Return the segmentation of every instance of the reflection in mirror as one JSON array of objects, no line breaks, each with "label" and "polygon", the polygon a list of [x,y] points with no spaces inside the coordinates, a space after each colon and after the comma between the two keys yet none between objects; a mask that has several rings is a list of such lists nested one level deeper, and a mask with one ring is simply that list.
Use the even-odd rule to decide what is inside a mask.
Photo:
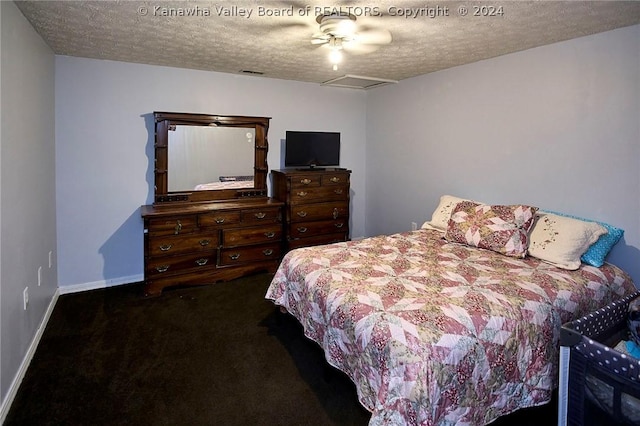
[{"label": "reflection in mirror", "polygon": [[268,146],[267,136],[270,117],[233,116],[171,112],[154,112],[155,125],[154,162],[154,204],[177,203],[193,203],[267,197],[267,184],[268,166],[267,162]]},{"label": "reflection in mirror", "polygon": [[254,188],[254,159],[255,129],[238,127],[217,127],[182,125],[176,125],[169,129],[168,139],[168,191],[181,191]]}]

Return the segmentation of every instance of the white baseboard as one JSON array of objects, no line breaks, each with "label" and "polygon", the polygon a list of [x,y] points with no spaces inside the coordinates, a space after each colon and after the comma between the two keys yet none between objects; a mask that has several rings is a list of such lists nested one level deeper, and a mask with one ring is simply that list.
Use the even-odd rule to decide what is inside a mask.
[{"label": "white baseboard", "polygon": [[0,424],[3,424],[22,381],[38,346],[45,329],[58,299],[60,292],[56,290],[49,304],[41,322],[30,344],[17,373],[16,374],[8,390],[7,394],[0,407]]},{"label": "white baseboard", "polygon": [[67,294],[110,287],[114,286],[139,282],[144,280],[144,274],[139,274],[135,275],[91,282],[64,286],[59,287],[60,294]]},{"label": "white baseboard", "polygon": [[81,284],[65,286],[59,287],[54,294],[37,331],[29,346],[26,354],[15,377],[10,386],[6,397],[2,402],[0,409],[0,425],[4,423],[9,410],[40,341],[55,305],[58,299],[59,295],[104,288],[143,281],[144,277],[142,274],[113,279],[103,280]]}]

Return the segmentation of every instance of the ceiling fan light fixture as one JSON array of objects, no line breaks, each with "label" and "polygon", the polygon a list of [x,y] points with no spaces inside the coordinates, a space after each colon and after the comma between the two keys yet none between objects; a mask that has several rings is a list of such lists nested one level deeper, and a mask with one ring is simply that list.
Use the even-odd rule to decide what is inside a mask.
[{"label": "ceiling fan light fixture", "polygon": [[332,48],[329,54],[329,59],[332,64],[338,64],[342,61],[343,57],[342,51],[340,49]]},{"label": "ceiling fan light fixture", "polygon": [[330,62],[333,66],[333,70],[336,71],[338,70],[338,64],[342,61],[343,57],[342,53],[341,48],[331,48],[330,52],[329,53],[329,60]]},{"label": "ceiling fan light fixture", "polygon": [[326,46],[330,48],[329,59],[333,66],[334,71],[337,70],[337,64],[341,62],[342,58],[341,50],[344,48],[352,52],[369,53],[377,49],[377,45],[387,44],[391,42],[391,35],[388,30],[371,28],[365,26],[359,29],[356,23],[356,17],[348,13],[335,12],[330,14],[321,15],[316,17],[319,27],[320,32],[313,34],[311,42],[313,44]]},{"label": "ceiling fan light fixture", "polygon": [[333,66],[333,70],[336,71],[338,70],[338,64],[342,61],[343,57],[342,49],[343,49],[342,43],[342,39],[331,36],[331,37],[327,45],[330,49],[328,57],[330,62]]},{"label": "ceiling fan light fixture", "polygon": [[343,40],[344,39],[333,36],[332,35],[328,41],[328,46],[334,50],[341,50],[343,47]]}]

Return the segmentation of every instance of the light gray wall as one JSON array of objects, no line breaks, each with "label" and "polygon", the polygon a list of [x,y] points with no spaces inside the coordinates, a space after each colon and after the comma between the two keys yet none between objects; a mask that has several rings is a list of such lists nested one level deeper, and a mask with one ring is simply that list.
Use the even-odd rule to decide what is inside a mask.
[{"label": "light gray wall", "polygon": [[352,168],[352,237],[364,236],[365,147],[366,96],[364,92],[282,80],[70,57],[58,56],[56,60],[56,175],[59,283],[62,291],[67,287],[98,286],[141,280],[143,272],[143,231],[139,208],[143,204],[152,202],[153,111],[168,111],[272,117],[268,136],[270,145],[268,160],[270,168],[280,168],[280,141],[289,129],[339,131],[342,135],[342,167]]},{"label": "light gray wall", "polygon": [[[0,347],[0,395],[4,405],[8,390],[17,373],[34,336],[57,289],[55,262],[49,269],[49,250],[55,253],[56,227],[55,218],[54,71],[54,54],[24,18],[13,2],[4,2],[0,3],[1,26],[1,72],[0,207],[0,249],[2,254],[0,264],[1,324]],[[23,290],[27,285],[29,292],[28,310],[23,310]],[[37,285],[37,267],[42,267],[41,287]]]},{"label": "light gray wall", "polygon": [[441,195],[450,194],[493,203],[524,203],[606,222],[625,229],[625,239],[614,248],[609,260],[631,273],[636,283],[640,284],[640,142],[640,26],[633,26],[500,57],[402,81],[398,84],[371,90],[367,100],[367,153],[366,234],[371,235],[408,230],[412,221],[420,223],[429,219]]},{"label": "light gray wall", "polygon": [[[342,131],[342,166],[352,168],[352,237],[408,230],[410,222],[427,220],[442,194],[448,193],[496,203],[525,202],[609,222],[626,230],[625,240],[615,248],[610,260],[628,270],[639,283],[638,248],[640,244],[640,25],[526,51],[415,78],[367,92],[324,87],[306,83],[59,56],[55,57],[11,2],[0,2],[1,67],[0,198],[0,241],[1,345],[0,394],[3,400],[58,284],[62,289],[133,281],[142,277],[142,223],[139,217],[139,206],[152,201],[152,114],[154,110],[271,116],[269,167],[280,168],[280,142],[288,129]],[[22,311],[22,289],[29,285],[30,309]],[[43,285],[34,285],[38,266],[43,266]],[[48,251],[54,251],[54,267],[48,268]]]}]

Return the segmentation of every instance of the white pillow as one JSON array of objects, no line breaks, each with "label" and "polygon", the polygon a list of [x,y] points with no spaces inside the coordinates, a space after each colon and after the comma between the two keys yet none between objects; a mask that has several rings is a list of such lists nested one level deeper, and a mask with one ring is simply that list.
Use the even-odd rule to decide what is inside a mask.
[{"label": "white pillow", "polygon": [[600,236],[607,233],[606,228],[595,222],[588,222],[544,212],[538,212],[536,221],[530,233],[528,254],[563,269],[572,270],[578,269],[581,264],[580,257],[586,252],[590,245],[596,242]]},{"label": "white pillow", "polygon": [[422,225],[421,229],[431,229],[446,232],[451,213],[457,204],[463,201],[472,201],[470,200],[464,199],[449,195],[443,195],[440,199],[440,203],[433,213],[431,221],[427,221]]}]

